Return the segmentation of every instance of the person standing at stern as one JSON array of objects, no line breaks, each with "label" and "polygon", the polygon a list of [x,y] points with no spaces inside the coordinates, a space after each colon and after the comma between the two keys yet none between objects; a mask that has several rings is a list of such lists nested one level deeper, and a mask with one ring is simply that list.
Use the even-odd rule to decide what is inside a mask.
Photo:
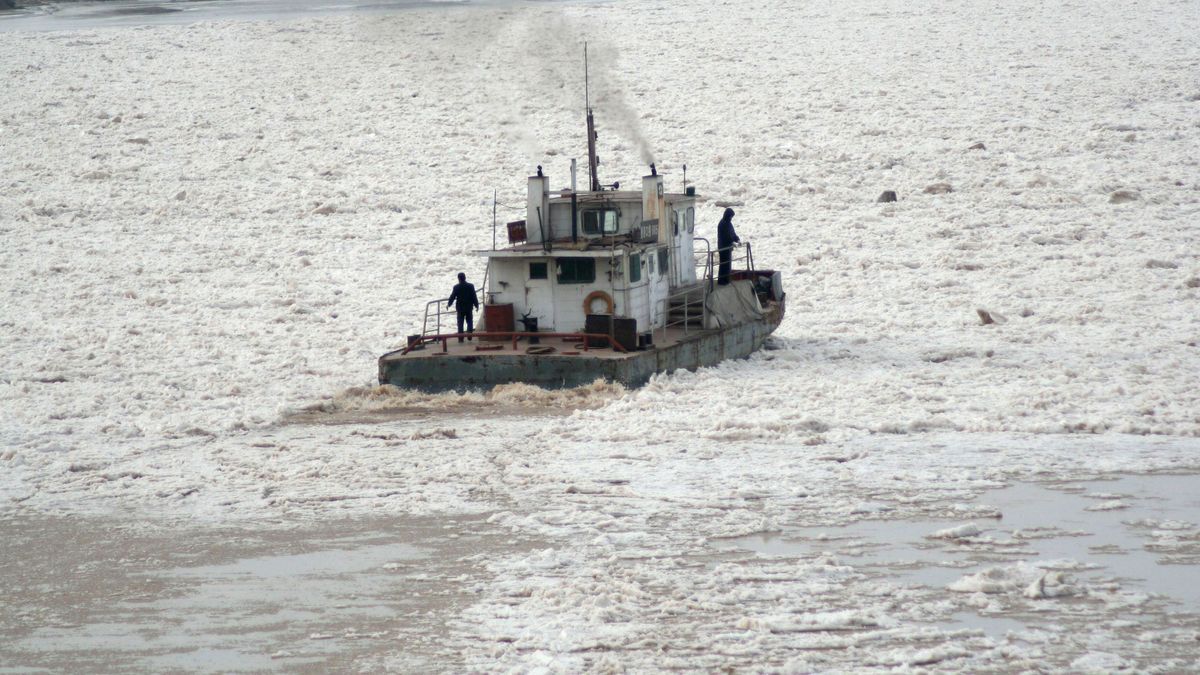
[{"label": "person standing at stern", "polygon": [[[459,283],[455,285],[449,298],[447,308],[457,306],[457,332],[462,334],[465,320],[468,334],[473,332],[473,311],[479,308],[475,287],[466,281],[465,273],[459,272],[458,277]],[[457,341],[463,342],[461,335]]]},{"label": "person standing at stern", "polygon": [[735,243],[741,242],[732,224],[732,219],[736,212],[731,208],[726,208],[717,228],[717,237],[719,257],[718,285],[727,285],[730,280],[732,257],[732,249]]}]

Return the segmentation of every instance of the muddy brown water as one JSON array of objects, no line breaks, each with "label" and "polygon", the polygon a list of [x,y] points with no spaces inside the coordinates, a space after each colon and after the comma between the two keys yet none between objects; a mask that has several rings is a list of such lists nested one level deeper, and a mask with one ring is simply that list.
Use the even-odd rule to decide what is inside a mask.
[{"label": "muddy brown water", "polygon": [[479,517],[446,519],[400,517],[266,527],[181,527],[96,517],[17,515],[0,521],[4,544],[0,547],[0,673],[48,669],[57,672],[224,672],[380,670],[386,663],[413,672],[454,670],[460,659],[446,624],[468,606],[489,577],[482,560],[531,548],[533,544],[495,529]]}]

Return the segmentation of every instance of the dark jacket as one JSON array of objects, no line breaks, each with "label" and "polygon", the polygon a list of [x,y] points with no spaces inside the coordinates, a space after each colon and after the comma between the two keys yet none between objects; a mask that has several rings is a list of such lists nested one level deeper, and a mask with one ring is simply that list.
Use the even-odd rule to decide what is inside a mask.
[{"label": "dark jacket", "polygon": [[448,307],[455,306],[456,300],[459,313],[468,313],[473,308],[479,308],[475,287],[470,283],[464,281],[455,285],[451,294],[448,300]]},{"label": "dark jacket", "polygon": [[735,231],[731,220],[727,219],[722,219],[718,225],[717,231],[718,249],[725,249],[731,247],[734,243],[741,242]]}]

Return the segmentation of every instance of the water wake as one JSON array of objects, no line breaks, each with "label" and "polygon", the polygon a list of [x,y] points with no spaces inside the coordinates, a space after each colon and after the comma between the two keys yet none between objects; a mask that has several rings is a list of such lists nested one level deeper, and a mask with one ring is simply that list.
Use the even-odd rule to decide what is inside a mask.
[{"label": "water wake", "polygon": [[433,394],[388,385],[348,388],[325,400],[285,415],[281,422],[295,424],[351,424],[410,418],[422,418],[443,415],[460,415],[469,410],[474,415],[512,416],[529,415],[564,415],[576,410],[598,408],[627,393],[623,386],[598,379],[591,384],[575,388],[550,390],[523,383],[502,384],[487,391],[452,392]]}]

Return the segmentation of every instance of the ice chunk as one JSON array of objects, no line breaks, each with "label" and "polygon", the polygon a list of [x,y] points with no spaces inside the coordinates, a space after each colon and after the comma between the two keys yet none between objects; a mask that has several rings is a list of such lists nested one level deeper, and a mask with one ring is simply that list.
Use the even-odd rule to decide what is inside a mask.
[{"label": "ice chunk", "polygon": [[983,532],[975,523],[969,523],[962,525],[939,530],[927,536],[927,538],[938,539],[958,539],[978,536]]}]

